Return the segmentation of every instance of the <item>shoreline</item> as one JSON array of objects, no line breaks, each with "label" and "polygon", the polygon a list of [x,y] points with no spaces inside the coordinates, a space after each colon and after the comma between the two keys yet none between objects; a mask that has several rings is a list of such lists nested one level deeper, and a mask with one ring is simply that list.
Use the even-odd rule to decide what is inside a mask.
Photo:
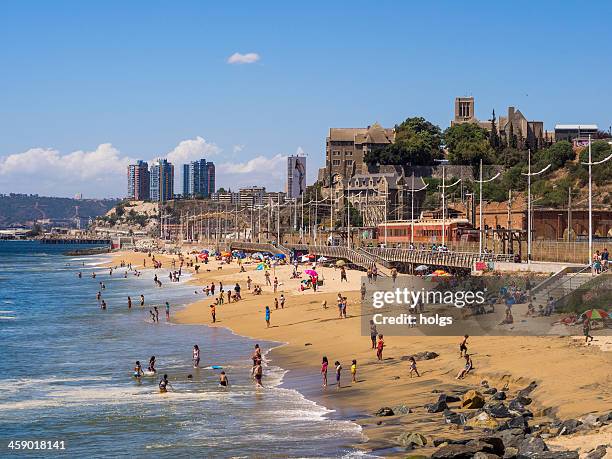
[{"label": "shoreline", "polygon": [[[349,298],[349,319],[336,320],[333,301],[337,292],[334,273],[323,270],[330,286],[316,293],[296,293],[281,266],[276,271],[282,281],[280,287],[287,299],[287,308],[272,312],[272,328],[262,325],[263,304],[272,302],[273,295],[264,288],[264,294],[259,297],[247,294],[243,283],[249,274],[255,283],[263,284],[263,274],[248,267],[246,273],[239,273],[236,264],[214,271],[215,262],[210,262],[208,270],[193,275],[188,283],[200,285],[221,280],[230,285],[237,280],[243,287],[243,300],[217,307],[219,323],[210,325],[207,305],[212,297],[196,300],[173,315],[173,322],[223,327],[240,336],[280,343],[269,351],[271,361],[286,371],[281,387],[297,390],[306,398],[332,411],[330,419],[350,420],[360,425],[363,441],[350,446],[366,451],[391,456],[406,454],[405,448],[398,447],[396,437],[407,429],[421,433],[431,440],[437,438],[465,438],[467,433],[440,423],[440,414],[423,413],[423,406],[436,400],[438,389],[447,392],[478,388],[484,378],[493,386],[510,385],[509,393],[518,391],[534,381],[538,384],[531,409],[539,423],[604,412],[612,400],[608,389],[599,400],[592,396],[571,402],[565,401],[568,397],[582,395],[574,378],[568,378],[566,373],[573,368],[577,375],[585,378],[599,388],[605,386],[608,378],[600,370],[611,363],[610,354],[594,347],[579,346],[572,337],[474,337],[476,372],[469,378],[456,383],[448,366],[457,367],[457,337],[390,337],[389,342],[400,341],[384,351],[390,357],[380,364],[373,360],[366,345],[370,338],[359,334],[359,313],[356,299],[359,282],[354,281],[343,290]],[[329,384],[334,380],[332,363],[339,353],[343,367],[342,389],[338,391],[334,388],[321,389],[319,370],[320,355],[330,352]],[[435,360],[418,362],[423,378],[411,379],[406,377],[407,364],[398,354],[407,353],[411,352],[434,351],[441,355]],[[348,385],[350,364],[345,343],[357,348],[352,354],[358,358],[358,383]],[[413,413],[386,417],[372,416],[382,406],[406,405]],[[113,254],[113,261],[130,258],[147,256],[142,253],[119,252]],[[330,305],[326,311],[320,307],[320,299],[326,299]],[[526,366],[524,360],[536,356],[532,366]],[[432,447],[417,450],[424,454],[434,452]],[[351,277],[361,278],[361,272],[349,271]],[[587,363],[583,359],[586,350],[592,357]],[[341,351],[332,351],[335,343],[342,347]],[[169,261],[173,256],[155,255]],[[503,365],[496,364],[498,359],[507,362]],[[473,432],[468,434],[472,439],[478,436]],[[509,350],[521,355],[508,355]],[[255,313],[257,325],[251,319]],[[565,381],[555,380],[565,375]]]}]

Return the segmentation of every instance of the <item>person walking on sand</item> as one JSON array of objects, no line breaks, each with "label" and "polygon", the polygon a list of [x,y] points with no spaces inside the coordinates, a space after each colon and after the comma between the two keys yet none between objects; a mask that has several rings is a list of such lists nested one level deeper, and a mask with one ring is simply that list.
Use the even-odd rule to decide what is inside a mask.
[{"label": "person walking on sand", "polygon": [[585,337],[585,343],[590,344],[590,341],[594,341],[594,337],[590,335],[591,327],[590,320],[586,317],[583,324],[583,333]]},{"label": "person walking on sand", "polygon": [[363,301],[364,301],[366,296],[366,284],[364,283],[363,282],[360,289],[361,299]]},{"label": "person walking on sand", "polygon": [[380,334],[378,336],[377,351],[376,355],[378,360],[381,361],[383,360],[383,355],[384,343],[383,336],[384,335]]},{"label": "person walking on sand", "polygon": [[376,344],[377,336],[378,334],[376,325],[373,319],[371,319],[370,322],[370,330],[371,344],[371,348],[372,350],[376,348]]},{"label": "person walking on sand", "polygon": [[216,323],[216,308],[214,304],[211,304],[210,307],[211,317],[212,323]]},{"label": "person walking on sand", "polygon": [[378,271],[376,264],[373,264],[372,273],[373,282],[376,283],[377,279]]},{"label": "person walking on sand", "polygon": [[369,267],[367,270],[367,277],[368,283],[372,283],[372,267]]},{"label": "person walking on sand", "polygon": [[341,283],[343,281],[348,282],[347,277],[346,270],[343,265],[340,271],[340,279]]},{"label": "person walking on sand", "polygon": [[278,283],[278,278],[276,277],[274,277],[273,288],[274,293],[276,293],[278,288],[279,282]]},{"label": "person walking on sand", "polygon": [[266,306],[265,309],[265,318],[267,325],[268,329],[270,326],[270,314],[271,314],[269,306]]},{"label": "person walking on sand", "polygon": [[335,361],[336,373],[336,381],[337,389],[340,389],[341,387],[340,383],[342,367],[339,361]]},{"label": "person walking on sand", "polygon": [[356,378],[357,364],[357,360],[353,359],[352,362],[351,369],[352,379],[352,383],[356,383],[357,382]]},{"label": "person walking on sand", "polygon": [[270,279],[270,275],[269,271],[265,271],[265,274],[266,286],[270,286],[272,285]]},{"label": "person walking on sand", "polygon": [[246,284],[247,282],[247,290],[250,291],[251,289],[252,284],[252,280],[249,275],[247,278]]},{"label": "person walking on sand", "polygon": [[417,377],[420,377],[420,375],[417,369],[417,365],[414,356],[411,356],[409,360],[410,360],[410,370],[409,375],[412,379],[413,375],[413,373],[416,374]]},{"label": "person walking on sand", "polygon": [[322,361],[321,371],[322,379],[322,387],[327,387],[327,376],[329,362],[328,364],[328,358],[325,356],[323,356]]},{"label": "person walking on sand", "polygon": [[398,273],[396,268],[394,266],[391,271],[391,275],[393,283],[393,285],[395,285]]},{"label": "person walking on sand", "polygon": [[280,303],[281,309],[284,309],[285,302],[285,298],[283,294],[281,294],[280,297]]},{"label": "person walking on sand", "polygon": [[275,309],[278,309],[279,306],[279,302],[277,298],[274,298],[274,303]]},{"label": "person walking on sand", "polygon": [[464,357],[465,359],[465,364],[463,368],[461,369],[456,378],[457,379],[463,379],[471,370],[473,366],[473,363],[471,358],[469,354],[465,353]]},{"label": "person walking on sand", "polygon": [[465,334],[459,346],[460,352],[460,357],[463,357],[464,354],[467,354],[468,349],[467,347],[467,343],[469,336],[469,335]]},{"label": "person walking on sand", "polygon": [[166,320],[168,321],[170,318],[170,305],[168,301],[167,300],[165,304],[165,308]]},{"label": "person walking on sand", "polygon": [[211,284],[210,288],[211,296],[215,296],[215,285],[214,280]]}]

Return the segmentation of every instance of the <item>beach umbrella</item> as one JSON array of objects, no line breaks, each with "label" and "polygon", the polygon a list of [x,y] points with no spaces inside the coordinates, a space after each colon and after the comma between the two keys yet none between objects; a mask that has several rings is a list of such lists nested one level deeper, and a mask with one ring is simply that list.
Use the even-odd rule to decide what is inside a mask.
[{"label": "beach umbrella", "polygon": [[345,265],[346,264],[344,260],[338,260],[337,259],[336,264],[337,267],[341,267]]},{"label": "beach umbrella", "polygon": [[309,255],[305,255],[300,258],[301,263],[302,262],[309,262],[310,260],[311,259],[307,256]]},{"label": "beach umbrella", "polygon": [[203,254],[207,254],[208,256],[209,252],[209,251],[205,249],[201,250],[202,255]]},{"label": "beach umbrella", "polygon": [[432,273],[438,276],[444,275],[447,274],[446,271],[439,269],[437,270],[436,270]]},{"label": "beach umbrella", "polygon": [[276,258],[279,259],[284,259],[286,258],[285,254],[280,253],[273,256]]},{"label": "beach umbrella", "polygon": [[266,267],[267,266],[263,263],[259,263],[256,268],[258,270],[264,270]]},{"label": "beach umbrella", "polygon": [[320,262],[324,262],[328,261],[328,258],[327,258],[323,256],[322,256],[320,257],[319,257],[317,261]]},{"label": "beach umbrella", "polygon": [[208,258],[208,254],[200,253],[198,256],[198,257],[200,260],[204,260]]},{"label": "beach umbrella", "polygon": [[225,252],[221,252],[221,256],[223,257],[227,257],[231,256],[231,253],[226,251]]},{"label": "beach umbrella", "polygon": [[584,312],[581,316],[581,318],[587,317],[590,320],[602,320],[609,317],[609,312],[608,314],[605,310],[599,309],[592,309]]},{"label": "beach umbrella", "polygon": [[310,269],[308,269],[304,271],[305,274],[314,277],[318,277],[318,273],[314,270]]},{"label": "beach umbrella", "polygon": [[415,268],[415,271],[426,271],[430,268],[428,266],[424,265],[420,265]]}]

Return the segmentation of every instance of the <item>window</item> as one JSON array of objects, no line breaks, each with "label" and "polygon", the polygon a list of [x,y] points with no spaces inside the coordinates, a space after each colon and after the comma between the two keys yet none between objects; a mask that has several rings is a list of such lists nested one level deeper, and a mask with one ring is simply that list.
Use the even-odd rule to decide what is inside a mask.
[{"label": "window", "polygon": [[351,150],[346,150],[344,152],[346,157],[347,156],[351,156],[353,155],[353,151]]},{"label": "window", "polygon": [[340,166],[341,162],[340,160],[333,160],[332,163],[333,166]]},{"label": "window", "polygon": [[332,155],[335,156],[340,156],[341,152],[338,150],[334,150],[333,152],[332,150]]},{"label": "window", "polygon": [[346,160],[346,165],[348,166],[352,166],[353,164],[353,160]]}]

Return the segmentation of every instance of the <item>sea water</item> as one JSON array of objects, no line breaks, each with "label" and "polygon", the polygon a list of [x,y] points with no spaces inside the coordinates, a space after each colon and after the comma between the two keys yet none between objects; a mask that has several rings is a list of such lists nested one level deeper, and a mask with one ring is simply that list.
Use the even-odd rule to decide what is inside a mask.
[{"label": "sea water", "polygon": [[[328,410],[302,397],[298,392],[279,387],[285,371],[268,363],[264,373],[264,389],[257,389],[250,378],[251,355],[255,342],[220,328],[173,324],[165,320],[165,300],[171,303],[171,312],[198,298],[183,276],[180,283],[170,283],[166,269],[156,271],[164,286],[155,288],[152,271],[144,271],[139,278],[130,273],[124,279],[124,269],[116,269],[112,275],[100,265],[108,260],[102,256],[72,257],[61,254],[70,246],[47,245],[25,241],[2,241],[0,245],[0,456],[18,454],[6,448],[11,441],[64,441],[65,450],[50,453],[89,457],[147,456],[168,457],[333,457],[358,455],[349,445],[362,439],[360,428],[352,422],[330,419]],[[223,365],[232,386],[228,389],[218,386],[218,371],[192,368],[191,354],[194,343],[201,348],[201,366]],[[135,361],[139,360],[145,369],[151,355],[156,355],[158,377],[132,378]],[[166,372],[174,390],[160,395],[158,388],[159,377]],[[95,296],[100,289],[99,281],[107,287],[101,291],[108,309],[102,311]],[[149,311],[156,304],[160,312],[160,324],[151,323]],[[18,455],[49,456],[49,451],[31,450]],[[145,295],[145,308],[140,307],[140,293]],[[127,309],[127,295],[132,297],[132,310]],[[275,343],[260,343],[265,352]]]}]

